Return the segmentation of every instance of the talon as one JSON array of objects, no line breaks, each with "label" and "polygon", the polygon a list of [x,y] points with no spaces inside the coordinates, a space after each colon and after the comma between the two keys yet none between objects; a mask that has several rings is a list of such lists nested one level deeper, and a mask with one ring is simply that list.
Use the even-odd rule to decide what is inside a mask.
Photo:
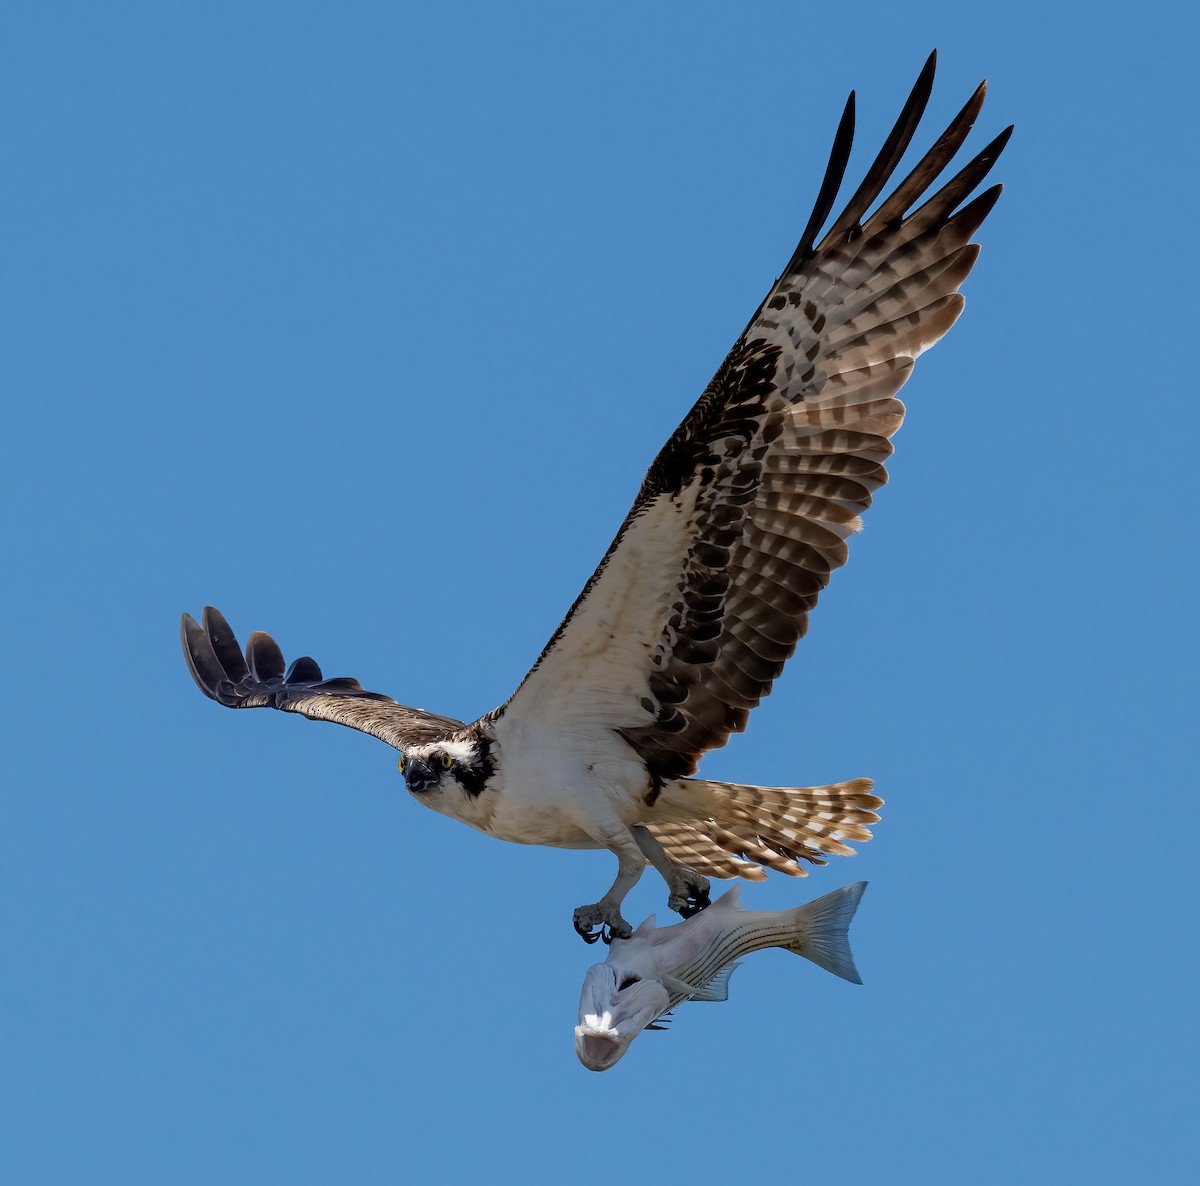
[{"label": "talon", "polygon": [[597,904],[592,906],[580,907],[574,914],[574,926],[577,933],[590,945],[601,939],[606,945],[611,943],[614,938],[621,939],[629,938],[633,931],[615,908]]},{"label": "talon", "polygon": [[599,931],[593,930],[594,924],[583,911],[577,911],[573,922],[574,928],[579,936],[588,944],[594,944],[601,936]]},{"label": "talon", "polygon": [[700,914],[701,910],[707,910],[712,903],[712,899],[708,898],[708,882],[704,882],[704,886],[688,899],[689,913],[684,915],[684,918],[690,918],[691,916]]},{"label": "talon", "polygon": [[686,920],[711,905],[709,881],[691,870],[681,871],[685,874],[680,880],[672,883],[673,891],[668,902],[669,907],[677,912]]}]

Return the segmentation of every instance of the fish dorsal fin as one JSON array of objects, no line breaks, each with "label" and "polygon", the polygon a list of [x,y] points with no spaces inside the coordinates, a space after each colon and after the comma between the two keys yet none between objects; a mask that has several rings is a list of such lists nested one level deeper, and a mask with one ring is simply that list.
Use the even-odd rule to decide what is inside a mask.
[{"label": "fish dorsal fin", "polygon": [[656,929],[656,915],[652,914],[643,921],[638,927],[631,938],[648,938]]},{"label": "fish dorsal fin", "polygon": [[740,884],[735,884],[711,905],[709,909],[721,908],[732,909],[736,910],[741,909],[740,898]]}]

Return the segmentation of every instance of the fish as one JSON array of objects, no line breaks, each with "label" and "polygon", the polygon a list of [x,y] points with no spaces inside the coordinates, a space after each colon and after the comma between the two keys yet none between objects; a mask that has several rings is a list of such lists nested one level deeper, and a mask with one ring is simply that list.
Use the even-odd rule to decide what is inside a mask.
[{"label": "fish", "polygon": [[663,1016],[686,1001],[727,1001],[729,980],[744,955],[775,946],[798,954],[850,983],[862,984],[848,942],[848,929],[867,884],[858,881],[803,905],[782,911],[750,911],[741,906],[737,884],[706,909],[680,923],[658,929],[653,914],[627,939],[613,939],[606,962],[589,967],[585,973],[575,1034],[576,1054],[584,1066],[593,1071],[605,1071],[617,1063],[644,1029],[663,1029]]}]

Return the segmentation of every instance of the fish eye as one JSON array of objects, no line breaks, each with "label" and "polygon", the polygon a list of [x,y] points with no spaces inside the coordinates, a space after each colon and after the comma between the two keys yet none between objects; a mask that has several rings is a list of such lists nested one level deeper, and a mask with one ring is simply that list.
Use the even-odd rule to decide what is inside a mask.
[{"label": "fish eye", "polygon": [[397,768],[399,772],[403,774],[405,767],[405,760],[402,755],[397,762]]},{"label": "fish eye", "polygon": [[446,770],[449,770],[453,764],[453,760],[451,756],[448,752],[442,752],[439,757],[439,761],[442,768]]}]

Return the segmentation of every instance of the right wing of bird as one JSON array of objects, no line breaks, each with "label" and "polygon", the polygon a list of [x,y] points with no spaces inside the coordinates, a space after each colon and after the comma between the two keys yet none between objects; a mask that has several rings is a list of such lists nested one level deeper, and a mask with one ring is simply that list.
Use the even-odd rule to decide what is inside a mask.
[{"label": "right wing of bird", "polygon": [[[995,163],[1012,129],[1005,130],[956,173],[943,176],[975,121],[985,94],[982,85],[906,177],[893,179],[930,97],[935,61],[932,55],[866,177],[822,237],[847,166],[854,123],[853,94],[846,106],[815,207],[798,247],[705,392],[657,456],[609,551],[518,690],[501,710],[568,737],[606,728],[617,732],[640,754],[658,783],[693,772],[701,755],[745,727],[748,713],[766,696],[807,627],[808,617],[832,572],[846,561],[850,539],[874,493],[887,479],[885,464],[905,409],[896,396],[920,354],[944,335],[964,307],[958,290],[979,253],[971,238],[997,199],[999,185],[970,197]],[[790,192],[767,187],[763,202],[790,202]],[[660,315],[672,316],[671,295],[664,293]]]}]

